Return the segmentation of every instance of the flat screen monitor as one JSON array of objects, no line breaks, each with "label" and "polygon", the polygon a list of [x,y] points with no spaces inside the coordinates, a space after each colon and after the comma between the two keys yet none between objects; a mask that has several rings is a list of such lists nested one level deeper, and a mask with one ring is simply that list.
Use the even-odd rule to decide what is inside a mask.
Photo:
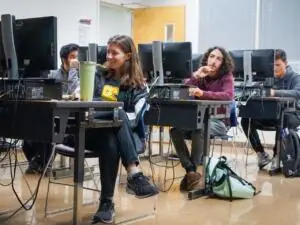
[{"label": "flat screen monitor", "polygon": [[202,60],[203,54],[192,54],[192,71],[194,72],[198,70],[200,66]]},{"label": "flat screen monitor", "polygon": [[144,73],[146,73],[150,72],[154,70],[153,65],[152,45],[153,44],[139,44],[138,47],[138,51],[142,66],[142,69]]},{"label": "flat screen monitor", "polygon": [[166,42],[168,43],[163,43],[163,68],[165,72],[164,78],[165,82],[169,83],[179,83],[183,81],[183,79],[190,77],[192,72],[192,46],[191,42],[176,42],[172,43],[170,42]]},{"label": "flat screen monitor", "polygon": [[230,51],[229,53],[233,61],[234,65],[234,69],[233,74],[236,81],[243,81],[244,79],[244,68],[243,64],[244,54],[244,50],[232,50],[234,51]]},{"label": "flat screen monitor", "polygon": [[88,61],[88,47],[86,46],[81,46],[79,47],[78,56],[78,60],[81,61]]},{"label": "flat screen monitor", "polygon": [[104,64],[106,61],[107,50],[107,46],[98,46],[97,55],[97,63],[102,64]]},{"label": "flat screen monitor", "polygon": [[5,56],[2,40],[1,36],[2,38],[1,22],[0,23],[0,77],[6,77],[6,76],[5,72],[7,68],[6,65]]},{"label": "flat screen monitor", "polygon": [[14,28],[15,26],[14,40],[16,48],[16,52],[18,61],[19,73],[19,77],[40,77],[51,70],[57,69],[57,17],[41,17],[39,18],[19,19],[15,21]]},{"label": "flat screen monitor", "polygon": [[253,81],[265,81],[267,77],[268,78],[273,78],[274,76],[274,68],[275,54],[275,50],[273,49],[257,49],[252,51],[252,73]]},{"label": "flat screen monitor", "polygon": [[[191,76],[192,70],[192,44],[189,42],[169,42],[165,43],[162,43],[162,62],[164,73],[164,82],[169,83],[180,83],[186,78]],[[152,44],[138,44],[138,50],[141,61],[143,71],[148,81],[149,75],[152,80],[154,74],[153,61]]]},{"label": "flat screen monitor", "polygon": [[142,70],[147,83],[149,83],[153,82],[156,78],[154,72],[153,59],[152,48],[152,44],[139,44],[138,47],[138,52],[141,63]]}]

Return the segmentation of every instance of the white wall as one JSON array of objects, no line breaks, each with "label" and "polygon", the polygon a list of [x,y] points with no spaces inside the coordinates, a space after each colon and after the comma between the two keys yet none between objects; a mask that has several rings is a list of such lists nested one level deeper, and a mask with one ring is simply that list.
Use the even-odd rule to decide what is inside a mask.
[{"label": "white wall", "polygon": [[58,19],[58,26],[57,30],[58,34],[58,52],[62,45],[72,42],[78,43],[79,39],[79,19],[91,19],[92,23],[90,29],[89,42],[98,42],[99,36],[99,29],[98,31],[99,23],[99,9],[100,5],[99,0],[88,0],[88,4],[81,0],[22,0],[2,0],[0,6],[0,14],[7,14],[7,13],[15,15],[16,19],[21,18],[37,17],[48,16],[56,16]]},{"label": "white wall", "polygon": [[122,34],[126,35],[131,36],[131,18],[132,20],[131,12],[130,10],[125,8],[114,6],[110,6],[106,4],[101,4],[100,8],[100,12],[99,29],[99,41],[100,45],[106,45],[107,42],[110,37],[117,34]]},{"label": "white wall", "polygon": [[216,45],[224,47],[229,50],[242,49],[253,49],[255,46],[255,38],[256,0],[249,1],[233,0],[228,1],[224,0],[200,0],[199,6],[200,8],[199,14],[200,14],[199,22],[200,20],[199,33],[199,53],[205,52],[209,48]]},{"label": "white wall", "polygon": [[290,61],[300,61],[300,41],[299,43],[300,35],[300,31],[299,27],[300,17],[299,11],[300,5],[300,0],[291,0],[287,1],[277,0],[261,0],[261,5],[260,46],[262,48],[282,48],[287,52],[287,56]]}]

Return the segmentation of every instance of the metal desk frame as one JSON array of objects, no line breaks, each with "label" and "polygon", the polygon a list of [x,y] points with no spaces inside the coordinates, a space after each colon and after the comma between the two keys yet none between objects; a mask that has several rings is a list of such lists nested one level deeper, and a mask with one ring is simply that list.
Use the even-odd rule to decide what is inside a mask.
[{"label": "metal desk frame", "polygon": [[[169,126],[192,130],[199,131],[203,129],[204,135],[204,139],[203,146],[198,145],[201,138],[201,132],[195,132],[195,135],[193,135],[192,142],[195,147],[203,149],[204,165],[202,175],[206,180],[205,167],[210,148],[210,119],[213,118],[223,119],[224,118],[229,118],[229,107],[232,101],[219,101],[197,100],[160,100],[154,99],[149,101],[150,106],[150,110],[145,114],[145,123],[148,125]],[[188,192],[188,199],[191,200],[196,199],[205,195],[208,190],[204,181],[204,187],[198,190],[193,190]],[[183,117],[183,115],[188,115],[189,118],[184,117],[190,121],[171,118],[166,111],[164,116],[161,108],[164,106],[169,113],[177,107],[177,110],[172,113],[179,118]],[[224,109],[225,113],[218,114],[217,110],[222,107]]]},{"label": "metal desk frame", "polygon": [[[73,200],[73,225],[82,225],[82,199],[84,175],[84,161],[85,139],[85,130],[88,128],[104,128],[108,127],[119,126],[118,114],[114,112],[114,119],[110,121],[100,121],[86,120],[85,113],[91,109],[115,112],[113,111],[123,106],[123,103],[102,101],[97,102],[53,101],[4,101],[0,102],[0,127],[6,127],[1,129],[0,130],[0,136],[19,139],[26,139],[35,141],[48,142],[55,144],[62,143],[66,131],[69,114],[74,112],[76,124],[75,141],[74,180],[75,186]],[[58,127],[55,127],[55,119],[60,118]],[[34,116],[27,113],[38,112]],[[25,118],[19,118],[23,113]],[[28,127],[31,122],[32,126]],[[11,113],[13,109],[13,116]]]}]

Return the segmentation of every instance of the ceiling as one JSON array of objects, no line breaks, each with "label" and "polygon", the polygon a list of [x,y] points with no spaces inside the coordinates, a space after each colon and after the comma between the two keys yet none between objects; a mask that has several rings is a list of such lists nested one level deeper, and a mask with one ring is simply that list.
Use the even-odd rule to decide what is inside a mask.
[{"label": "ceiling", "polygon": [[148,7],[148,5],[144,3],[148,2],[144,0],[101,0],[101,2],[115,5],[124,7],[129,8],[143,8]]}]

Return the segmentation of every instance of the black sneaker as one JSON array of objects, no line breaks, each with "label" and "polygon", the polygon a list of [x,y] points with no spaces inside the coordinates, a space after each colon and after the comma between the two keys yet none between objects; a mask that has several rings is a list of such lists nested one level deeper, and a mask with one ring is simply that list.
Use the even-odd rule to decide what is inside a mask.
[{"label": "black sneaker", "polygon": [[150,183],[148,178],[144,176],[142,172],[140,172],[138,173],[133,175],[132,178],[128,178],[127,181],[127,185],[126,189],[127,193],[135,195],[138,198],[146,198],[158,194],[158,191],[156,187],[155,187],[151,184]]},{"label": "black sneaker", "polygon": [[272,160],[266,152],[259,152],[257,153],[258,163],[259,169],[261,169],[270,163]]},{"label": "black sneaker", "polygon": [[113,223],[113,219],[115,211],[114,210],[114,203],[110,200],[103,200],[105,201],[101,201],[100,204],[98,211],[96,213],[93,218],[92,224],[95,224],[100,222],[103,223],[109,224]]},{"label": "black sneaker", "polygon": [[33,158],[29,163],[28,167],[25,172],[25,174],[32,174],[41,173],[42,169],[41,165],[40,164],[36,158],[37,157],[33,157]]},{"label": "black sneaker", "polygon": [[[37,159],[34,157],[29,163],[28,167],[25,171],[25,174],[29,175],[34,174],[43,174],[43,173],[45,169],[46,168],[42,166],[41,163],[39,163]],[[50,164],[45,173],[45,176],[50,176],[51,172],[51,169],[50,169],[52,165]]]},{"label": "black sneaker", "polygon": [[39,173],[39,171],[35,169],[30,167],[29,165],[25,171],[25,174],[34,174]]}]

